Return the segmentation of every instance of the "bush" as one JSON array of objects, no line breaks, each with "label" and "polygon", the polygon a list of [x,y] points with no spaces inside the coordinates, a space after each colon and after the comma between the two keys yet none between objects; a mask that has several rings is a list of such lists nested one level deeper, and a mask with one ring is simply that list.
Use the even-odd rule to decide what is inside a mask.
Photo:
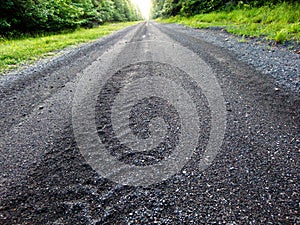
[{"label": "bush", "polygon": [[298,0],[266,0],[268,1],[262,0],[245,0],[243,1],[237,0],[185,0],[187,1],[182,0],[153,0],[154,6],[155,4],[154,11],[154,18],[161,17],[167,17],[179,15],[186,16],[192,16],[201,13],[208,13],[214,11],[222,10],[227,11],[231,11],[235,9],[243,9],[253,7],[260,7],[266,5],[270,6],[285,2],[290,3],[298,3]]}]

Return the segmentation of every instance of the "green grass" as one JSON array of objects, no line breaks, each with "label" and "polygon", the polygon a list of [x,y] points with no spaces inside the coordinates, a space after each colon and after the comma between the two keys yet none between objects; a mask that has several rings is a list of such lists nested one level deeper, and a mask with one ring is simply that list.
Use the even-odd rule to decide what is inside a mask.
[{"label": "green grass", "polygon": [[205,28],[217,26],[222,27],[231,33],[243,36],[254,37],[262,36],[269,40],[274,40],[278,43],[281,43],[287,40],[291,40],[300,41],[300,3],[291,4],[283,3],[272,7],[266,6],[259,8],[252,8],[246,7],[243,9],[236,9],[230,12],[222,11],[196,15],[188,18],[180,16],[173,17],[166,19],[158,19],[158,22],[169,23],[177,23],[186,25],[195,28]]},{"label": "green grass", "polygon": [[83,43],[89,42],[103,36],[111,34],[114,31],[136,24],[138,22],[128,22],[124,23],[116,23],[103,25],[96,28],[88,29],[79,29],[73,32],[53,35],[33,37],[24,37],[20,39],[2,39],[0,42],[0,74],[7,71],[18,68],[22,65],[27,65],[36,61],[37,60],[47,56],[51,56],[55,55],[57,50],[63,49],[69,46],[76,45]]}]

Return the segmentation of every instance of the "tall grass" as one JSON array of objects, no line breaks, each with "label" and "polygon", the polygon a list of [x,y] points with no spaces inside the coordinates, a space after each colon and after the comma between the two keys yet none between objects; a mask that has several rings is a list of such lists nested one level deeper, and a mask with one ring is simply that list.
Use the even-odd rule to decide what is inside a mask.
[{"label": "tall grass", "polygon": [[35,37],[26,37],[26,35],[20,38],[16,39],[2,39],[0,42],[0,73],[16,68],[23,64],[28,64],[34,62],[34,61],[43,57],[55,54],[55,51],[59,50],[72,45],[76,45],[82,43],[88,42],[109,34],[115,31],[128,26],[136,24],[138,22],[127,22],[125,23],[119,23],[109,24],[103,25],[99,27],[90,29],[79,29],[73,32],[59,34],[49,35],[42,35]]},{"label": "tall grass", "polygon": [[300,41],[300,3],[288,4],[287,2],[273,6],[266,6],[258,8],[253,8],[245,7],[241,9],[236,9],[229,12],[223,11],[196,15],[188,18],[180,16],[173,17],[166,19],[161,19],[158,21],[169,23],[178,23],[197,28],[204,28],[216,26],[224,27],[227,31],[231,33],[253,37],[263,36],[271,40],[275,40],[278,42],[283,42],[287,40],[293,40]]}]

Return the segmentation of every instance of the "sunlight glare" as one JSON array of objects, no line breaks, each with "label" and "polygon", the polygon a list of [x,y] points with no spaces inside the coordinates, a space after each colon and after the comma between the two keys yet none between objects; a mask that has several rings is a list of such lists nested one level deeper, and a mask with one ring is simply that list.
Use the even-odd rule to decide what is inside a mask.
[{"label": "sunlight glare", "polygon": [[149,20],[150,16],[151,6],[151,0],[132,0],[135,5],[137,5],[137,8],[138,6],[140,10],[142,15],[145,18],[143,19]]}]

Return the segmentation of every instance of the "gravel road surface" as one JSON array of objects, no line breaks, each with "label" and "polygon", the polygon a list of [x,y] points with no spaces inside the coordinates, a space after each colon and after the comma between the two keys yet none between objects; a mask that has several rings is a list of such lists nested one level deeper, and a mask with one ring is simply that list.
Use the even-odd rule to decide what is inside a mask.
[{"label": "gravel road surface", "polygon": [[164,25],[151,22],[144,22],[117,32],[110,36],[68,51],[52,60],[41,62],[20,71],[0,77],[0,224],[300,224],[299,178],[300,130],[300,56],[285,49],[259,44],[250,40],[240,42],[239,38],[218,30],[197,30],[177,25]]}]

